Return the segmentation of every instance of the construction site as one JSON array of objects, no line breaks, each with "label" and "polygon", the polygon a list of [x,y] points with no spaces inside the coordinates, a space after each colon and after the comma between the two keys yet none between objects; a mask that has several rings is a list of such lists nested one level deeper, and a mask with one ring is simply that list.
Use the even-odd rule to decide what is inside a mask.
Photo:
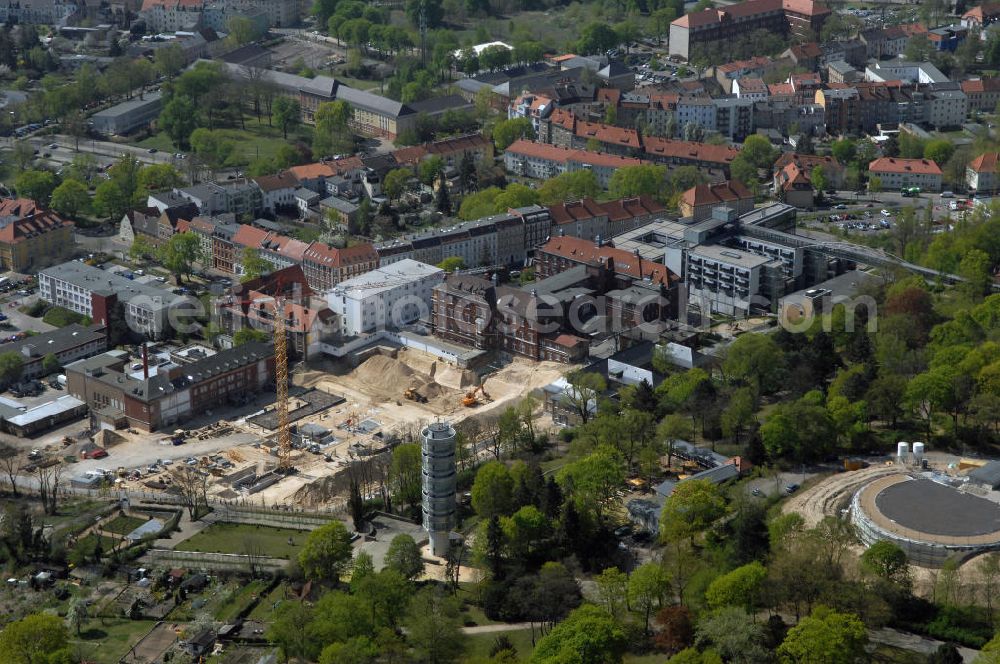
[{"label": "construction site", "polygon": [[[335,508],[343,504],[349,484],[348,466],[365,466],[365,490],[375,496],[386,479],[391,447],[398,443],[414,441],[423,426],[440,418],[457,425],[472,417],[484,425],[531,392],[557,380],[568,368],[563,364],[517,360],[482,375],[456,367],[419,350],[381,345],[370,348],[350,360],[333,360],[297,365],[282,376],[282,335],[277,334],[275,391],[263,393],[243,406],[215,410],[183,423],[184,429],[148,434],[129,429],[97,434],[107,446],[107,458],[81,458],[71,467],[75,485],[83,486],[112,472],[117,487],[131,491],[172,492],[172,468],[184,465],[208,472],[207,496],[259,505],[284,505],[313,509]],[[49,441],[35,441],[45,454],[76,454],[53,435]],[[96,445],[88,440],[77,446]]]}]

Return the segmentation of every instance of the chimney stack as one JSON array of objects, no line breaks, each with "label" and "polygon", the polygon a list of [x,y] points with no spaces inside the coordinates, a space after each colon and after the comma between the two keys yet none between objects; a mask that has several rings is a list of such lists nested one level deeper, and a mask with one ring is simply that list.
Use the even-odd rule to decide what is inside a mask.
[{"label": "chimney stack", "polygon": [[148,347],[146,342],[144,342],[142,348],[142,352],[143,372],[144,380],[148,380],[149,376],[148,351]]},{"label": "chimney stack", "polygon": [[634,254],[637,260],[639,276],[640,281],[643,277],[643,271],[642,260],[639,249],[635,248]]}]

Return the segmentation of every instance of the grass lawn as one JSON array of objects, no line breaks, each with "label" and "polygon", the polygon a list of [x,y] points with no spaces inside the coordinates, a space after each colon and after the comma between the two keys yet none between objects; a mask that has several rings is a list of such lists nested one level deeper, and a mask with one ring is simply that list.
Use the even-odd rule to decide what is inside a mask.
[{"label": "grass lawn", "polygon": [[265,622],[270,622],[273,613],[285,598],[288,587],[286,583],[282,582],[271,591],[267,596],[262,598],[258,604],[250,614],[249,619]]},{"label": "grass lawn", "polygon": [[[251,543],[256,546],[260,554],[268,557],[290,559],[293,555],[297,555],[309,534],[304,531],[290,529],[267,527],[245,524],[216,523],[176,546],[176,550],[240,554],[247,553],[247,545]],[[289,537],[293,543],[289,545]]]},{"label": "grass lawn", "polygon": [[[533,650],[532,639],[532,629],[524,629],[468,635],[467,642],[466,659],[471,659],[477,657],[488,657],[491,649],[495,641],[501,634],[506,636],[515,648],[518,656],[522,661],[526,661]],[[537,629],[535,630],[536,640],[540,637]]]},{"label": "grass lawn", "polygon": [[[272,158],[281,146],[301,141],[311,145],[312,139],[312,127],[300,125],[290,131],[286,141],[279,127],[265,124],[259,125],[255,117],[249,116],[245,119],[246,129],[238,127],[229,127],[216,129],[222,136],[235,144],[234,161],[249,163],[258,157],[265,158]],[[140,141],[137,145],[144,148],[155,148],[162,151],[172,153],[177,151],[170,138],[162,131]]]},{"label": "grass lawn", "polygon": [[82,631],[81,638],[71,634],[71,643],[80,645],[80,650],[83,660],[94,662],[98,664],[116,664],[127,653],[129,648],[144,635],[155,625],[155,621],[135,621],[110,619],[104,621],[104,625],[100,620],[91,621]]},{"label": "grass lawn", "polygon": [[216,619],[224,622],[228,622],[232,620],[260,594],[268,584],[264,581],[257,580],[239,587],[231,589],[224,600],[216,608],[214,614]]},{"label": "grass lawn", "polygon": [[103,531],[123,535],[125,535],[131,532],[149,520],[131,516],[121,515],[102,525]]}]

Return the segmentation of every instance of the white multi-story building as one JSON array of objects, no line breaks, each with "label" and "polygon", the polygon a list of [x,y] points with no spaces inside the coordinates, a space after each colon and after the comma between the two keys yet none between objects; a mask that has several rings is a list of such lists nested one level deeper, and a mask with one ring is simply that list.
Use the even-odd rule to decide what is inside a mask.
[{"label": "white multi-story building", "polygon": [[965,123],[968,115],[968,97],[961,89],[955,90],[936,90],[930,93],[926,108],[926,122],[933,127],[937,128],[950,127],[958,127]]},{"label": "white multi-story building", "polygon": [[130,329],[153,338],[161,338],[170,326],[170,310],[179,311],[193,299],[154,285],[141,283],[81,262],[72,261],[41,270],[38,275],[40,299],[91,318],[95,322],[107,325],[116,301],[123,304],[126,322]]},{"label": "white multi-story building", "polygon": [[144,0],[139,14],[146,22],[149,31],[164,32],[193,29],[197,27],[210,27],[225,32],[229,18],[236,16],[248,17],[263,29],[270,27],[289,27],[298,23],[301,9],[299,0]]},{"label": "white multi-story building", "polygon": [[687,254],[685,275],[687,279],[689,303],[701,306],[702,310],[731,315],[744,315],[749,312],[754,296],[760,292],[763,267],[774,260],[748,252],[716,245],[704,245],[691,249]]},{"label": "white multi-story building", "polygon": [[340,283],[326,294],[330,309],[339,316],[342,336],[351,337],[387,328],[397,328],[417,321],[425,314],[429,315],[433,288],[444,281],[444,270],[409,258],[379,268]]},{"label": "white multi-story building", "polygon": [[869,175],[880,178],[883,192],[902,188],[917,187],[929,192],[937,192],[941,190],[942,178],[942,172],[938,165],[933,160],[921,159],[909,159],[882,157],[871,162],[869,166]]}]

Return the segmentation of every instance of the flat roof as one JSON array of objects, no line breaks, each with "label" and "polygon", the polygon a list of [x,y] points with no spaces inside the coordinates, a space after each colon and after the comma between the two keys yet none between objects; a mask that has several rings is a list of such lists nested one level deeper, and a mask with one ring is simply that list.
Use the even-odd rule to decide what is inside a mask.
[{"label": "flat roof", "polygon": [[85,402],[71,395],[64,395],[54,400],[30,409],[19,415],[5,419],[12,424],[18,426],[25,426],[45,419],[50,417],[57,416],[85,405]]},{"label": "flat roof", "polygon": [[3,351],[8,352],[24,353],[27,348],[33,348],[35,352],[30,356],[40,358],[50,353],[57,354],[73,348],[105,338],[104,326],[96,324],[86,327],[75,323],[65,327],[24,338],[6,345]]},{"label": "flat roof", "polygon": [[161,92],[151,92],[144,95],[142,99],[136,98],[123,102],[94,114],[91,118],[106,118],[111,119],[119,117],[135,110],[160,103],[162,94]]},{"label": "flat roof", "polygon": [[40,270],[39,274],[48,276],[65,281],[83,289],[105,295],[117,293],[119,300],[124,303],[139,297],[147,298],[148,308],[152,310],[168,307],[179,301],[184,300],[187,296],[174,294],[170,290],[148,283],[142,283],[128,279],[110,271],[106,271],[77,261],[71,261]]},{"label": "flat roof", "polygon": [[410,282],[437,274],[444,275],[444,269],[411,259],[406,258],[373,270],[338,284],[333,290],[339,294],[343,293],[352,297],[359,297],[373,294],[392,289]]},{"label": "flat roof", "polygon": [[718,245],[700,245],[688,251],[690,256],[697,256],[732,265],[751,268],[766,264],[772,261],[771,257],[760,256],[744,250]]},{"label": "flat roof", "polygon": [[961,492],[947,485],[928,479],[914,479],[896,483],[883,489],[875,498],[875,504],[885,517],[906,528],[933,535],[959,537],[984,535],[1000,531],[1000,504],[971,494]]}]

